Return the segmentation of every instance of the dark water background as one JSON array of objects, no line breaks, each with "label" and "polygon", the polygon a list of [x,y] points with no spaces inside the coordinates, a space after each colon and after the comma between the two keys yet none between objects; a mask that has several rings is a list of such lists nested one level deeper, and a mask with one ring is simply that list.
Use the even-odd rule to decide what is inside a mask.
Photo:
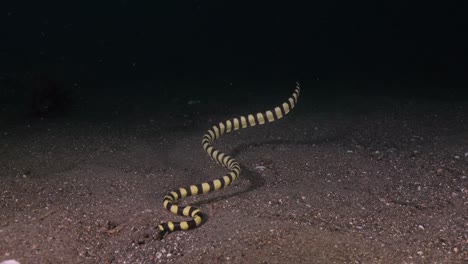
[{"label": "dark water background", "polygon": [[422,5],[400,1],[361,2],[331,1],[312,3],[301,1],[287,3],[272,1],[164,1],[142,2],[121,0],[117,1],[19,1],[1,2],[0,25],[2,39],[0,46],[0,99],[3,114],[22,112],[43,116],[59,115],[71,110],[86,111],[86,102],[102,100],[101,109],[106,112],[110,102],[114,104],[133,100],[132,104],[162,104],[169,101],[187,101],[207,98],[211,96],[228,104],[231,97],[235,102],[250,99],[273,101],[288,94],[296,80],[301,80],[317,98],[339,98],[350,95],[363,97],[399,97],[415,99],[462,100],[467,99],[466,32],[465,3],[426,3]]}]

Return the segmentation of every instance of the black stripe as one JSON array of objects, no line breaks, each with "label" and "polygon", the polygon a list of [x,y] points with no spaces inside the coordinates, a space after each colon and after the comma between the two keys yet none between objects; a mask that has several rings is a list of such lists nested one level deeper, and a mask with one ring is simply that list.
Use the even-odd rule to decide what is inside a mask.
[{"label": "black stripe", "polygon": [[[207,152],[207,149],[212,145],[208,144],[204,144],[203,148],[204,146],[204,151]],[[205,146],[206,146],[206,147],[205,148]]]},{"label": "black stripe", "polygon": [[230,168],[232,168],[233,164],[237,163],[232,157],[228,162],[229,169]]},{"label": "black stripe", "polygon": [[217,179],[220,180],[221,184],[221,188],[223,188],[225,185],[226,184],[224,178],[220,177],[222,178]]},{"label": "black stripe", "polygon": [[211,134],[208,133],[208,130],[205,135],[206,137],[209,141],[209,142],[213,142],[213,139],[211,138]]},{"label": "black stripe", "polygon": [[181,207],[179,206],[177,210],[177,215],[179,215],[184,216],[183,211],[185,208],[186,207]]},{"label": "black stripe", "polygon": [[[222,123],[221,121],[219,125],[218,123],[218,125],[220,129],[220,135],[224,134],[225,132],[226,134],[226,130],[227,126],[224,120]],[[221,133],[222,129],[221,131],[221,123],[224,127],[223,133]]]},{"label": "black stripe", "polygon": [[179,200],[182,195],[180,190],[175,190],[177,191],[173,191],[178,195],[179,199],[178,197]]},{"label": "black stripe", "polygon": [[281,111],[283,115],[283,118],[286,114],[283,104],[282,103],[280,106]]},{"label": "black stripe", "polygon": [[198,189],[198,194],[203,193],[202,183],[198,184],[196,186]]},{"label": "black stripe", "polygon": [[193,229],[193,228],[197,227],[195,220],[189,220],[191,221],[187,221],[187,223],[189,227],[189,229]]},{"label": "black stripe", "polygon": [[254,114],[252,114],[254,118],[255,123],[259,125],[260,125],[260,123],[257,117],[258,115],[258,113]]},{"label": "black stripe", "polygon": [[215,190],[214,182],[212,181],[210,182],[208,182],[208,183],[210,187],[210,192],[214,190]]},{"label": "black stripe", "polygon": [[[218,135],[218,139],[221,134],[221,130],[219,126],[218,125],[214,125],[214,127],[216,127],[218,131],[219,137]],[[216,136],[216,132],[213,127],[213,131],[215,132],[215,136]]]},{"label": "black stripe", "polygon": [[169,196],[173,199],[171,200],[174,201],[176,200],[174,196],[173,197],[172,193],[170,193],[166,195]]},{"label": "black stripe", "polygon": [[207,143],[211,143],[212,142],[209,137],[210,136],[204,136],[202,140],[202,145],[206,142]]},{"label": "black stripe", "polygon": [[190,196],[192,196],[191,188],[189,186],[188,188],[184,188],[187,193],[187,197]]},{"label": "black stripe", "polygon": [[207,131],[211,131],[213,134],[213,138],[211,138],[211,134],[209,134],[212,142],[213,141],[216,139],[216,135],[215,131],[211,128]]},{"label": "black stripe", "polygon": [[180,226],[180,222],[173,222],[174,227],[174,231],[180,231],[181,230]]},{"label": "black stripe", "polygon": [[233,180],[233,178],[231,174],[228,174],[225,176],[229,177],[230,181],[230,184],[232,184]]},{"label": "black stripe", "polygon": [[222,162],[225,167],[229,166],[228,165],[228,161],[230,160],[230,157],[226,155],[223,159],[223,161]]},{"label": "black stripe", "polygon": [[289,107],[290,112],[293,108],[293,105],[291,103],[289,99],[286,101],[289,106]]},{"label": "black stripe", "polygon": [[197,211],[197,208],[192,206],[189,211],[189,214],[187,214],[191,217],[193,217],[192,214],[196,209]]}]

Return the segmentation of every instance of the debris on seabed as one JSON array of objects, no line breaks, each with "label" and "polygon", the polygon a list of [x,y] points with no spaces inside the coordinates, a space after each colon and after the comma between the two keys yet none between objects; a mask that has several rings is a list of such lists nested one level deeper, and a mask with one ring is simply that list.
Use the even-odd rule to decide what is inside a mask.
[{"label": "debris on seabed", "polygon": [[189,100],[187,103],[188,105],[192,105],[199,104],[202,102],[199,100]]},{"label": "debris on seabed", "polygon": [[0,264],[19,264],[21,263],[15,260],[5,260],[7,261],[2,261]]},{"label": "debris on seabed", "polygon": [[266,167],[265,166],[257,165],[255,168],[255,170],[259,170],[262,171],[266,169]]}]

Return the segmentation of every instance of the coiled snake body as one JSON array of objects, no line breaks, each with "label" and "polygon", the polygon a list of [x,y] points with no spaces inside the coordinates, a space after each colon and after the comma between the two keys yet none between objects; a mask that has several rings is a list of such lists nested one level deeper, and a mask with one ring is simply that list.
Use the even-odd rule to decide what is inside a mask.
[{"label": "coiled snake body", "polygon": [[283,117],[293,109],[297,103],[300,92],[300,85],[296,82],[296,87],[290,98],[279,106],[275,107],[273,111],[269,110],[264,112],[260,112],[255,115],[251,114],[230,119],[215,125],[206,132],[202,139],[202,147],[211,159],[220,165],[229,170],[229,173],[212,181],[198,184],[172,191],[165,196],[163,200],[164,207],[172,213],[181,216],[191,217],[193,220],[178,222],[169,222],[163,223],[158,226],[160,239],[162,238],[169,232],[184,230],[189,230],[200,226],[203,221],[203,215],[200,209],[192,206],[180,206],[174,203],[188,196],[194,196],[200,194],[205,194],[229,186],[239,175],[241,171],[239,163],[232,157],[216,149],[212,146],[213,142],[218,139],[222,135],[239,129],[257,125],[262,125],[268,122],[272,122]]}]

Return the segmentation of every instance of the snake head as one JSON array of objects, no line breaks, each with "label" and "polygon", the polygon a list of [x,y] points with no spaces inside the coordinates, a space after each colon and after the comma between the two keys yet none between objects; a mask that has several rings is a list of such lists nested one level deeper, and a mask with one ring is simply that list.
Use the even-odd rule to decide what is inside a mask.
[{"label": "snake head", "polygon": [[157,234],[154,237],[154,239],[159,240],[165,239],[164,238],[168,233],[168,228],[166,228],[164,224],[159,224],[157,228],[158,230]]}]

